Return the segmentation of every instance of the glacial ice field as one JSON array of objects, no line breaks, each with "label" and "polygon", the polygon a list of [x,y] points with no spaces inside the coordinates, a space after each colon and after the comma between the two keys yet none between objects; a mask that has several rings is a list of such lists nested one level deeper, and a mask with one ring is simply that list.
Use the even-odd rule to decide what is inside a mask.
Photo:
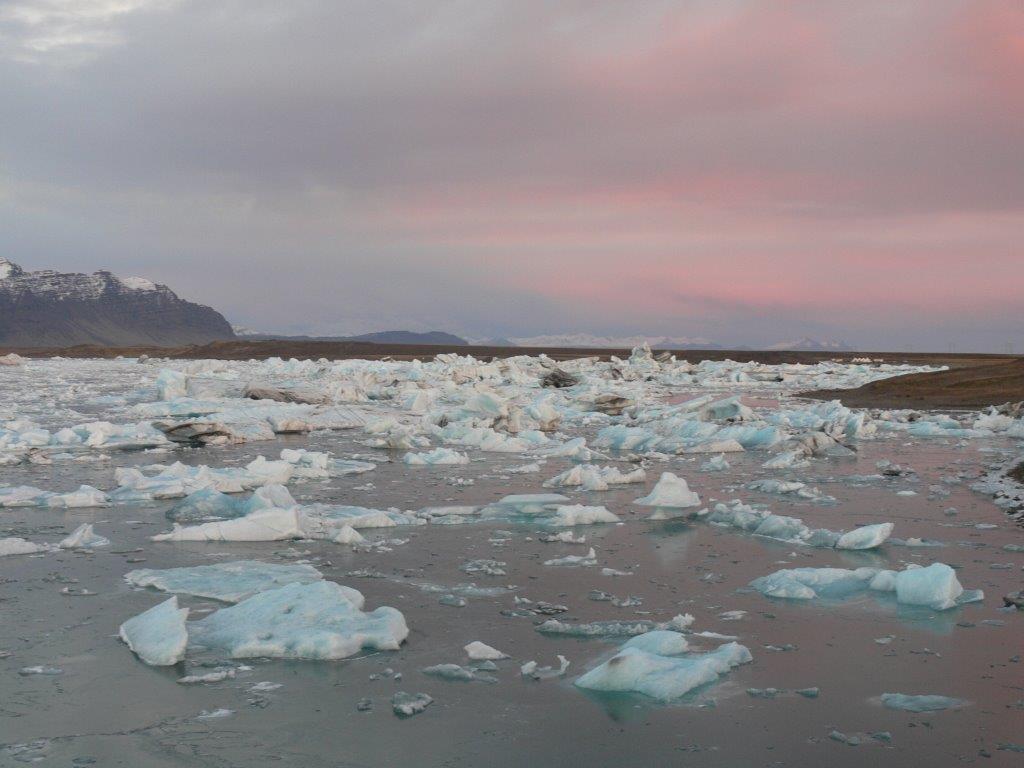
[{"label": "glacial ice field", "polygon": [[1024,616],[1012,603],[1024,585],[1024,490],[1002,476],[1024,456],[1024,423],[1017,409],[937,413],[865,410],[798,397],[805,390],[843,388],[928,369],[870,361],[792,365],[676,360],[638,347],[627,360],[512,358],[488,363],[452,354],[425,361],[26,360],[0,369],[0,765],[111,766],[589,766],[1020,765],[1024,755]]}]

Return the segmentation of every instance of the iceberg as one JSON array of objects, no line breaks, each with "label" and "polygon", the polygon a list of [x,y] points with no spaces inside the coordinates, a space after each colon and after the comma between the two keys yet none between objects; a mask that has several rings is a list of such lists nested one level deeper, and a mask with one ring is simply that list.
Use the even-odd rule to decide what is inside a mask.
[{"label": "iceberg", "polygon": [[59,542],[58,546],[62,549],[86,549],[100,547],[109,545],[110,541],[106,538],[95,533],[92,524],[82,524],[68,536]]},{"label": "iceberg", "polygon": [[393,710],[395,714],[401,717],[410,717],[424,711],[429,705],[433,703],[433,698],[425,693],[410,694],[400,690],[393,695],[391,701]]},{"label": "iceberg", "polygon": [[362,649],[379,650],[397,650],[409,634],[403,614],[396,609],[384,606],[367,613],[362,612],[364,597],[356,590],[328,581],[316,581],[311,583],[293,583],[257,594],[190,624],[190,644],[237,658],[260,657],[304,659],[337,659],[350,657]]},{"label": "iceberg", "polygon": [[547,522],[551,526],[564,527],[580,525],[588,525],[602,523],[615,523],[620,521],[619,517],[602,506],[566,505],[559,505],[556,509],[554,517]]},{"label": "iceberg", "polygon": [[256,510],[274,508],[290,508],[297,505],[285,485],[271,484],[256,489],[249,498],[243,499],[209,488],[193,492],[167,510],[166,517],[170,520],[181,523],[193,522],[215,518],[231,518],[242,517]]},{"label": "iceberg", "polygon": [[752,656],[747,648],[733,641],[720,646],[714,651],[684,656],[665,656],[635,647],[624,647],[613,657],[576,680],[574,684],[578,687],[596,691],[631,693],[639,693],[663,702],[676,700],[695,689],[713,682],[733,668],[752,661]]},{"label": "iceberg", "polygon": [[258,510],[242,517],[225,521],[215,521],[187,527],[175,525],[171,532],[151,536],[152,541],[248,541],[252,542],[265,541],[274,541],[305,538],[302,515],[297,507],[289,509],[270,508]]},{"label": "iceberg", "polygon": [[730,465],[726,459],[724,453],[718,455],[713,457],[702,463],[701,467],[701,471],[706,472],[710,472],[725,471],[729,469]]},{"label": "iceberg", "polygon": [[837,568],[798,568],[778,571],[750,582],[750,586],[768,597],[808,600],[818,598],[842,598],[866,590],[895,593],[898,604],[926,607],[940,611],[983,599],[981,590],[964,591],[952,568],[942,563],[934,563],[926,567],[909,566],[900,572],[875,568],[860,568],[853,570]]},{"label": "iceberg", "polygon": [[462,465],[470,463],[467,455],[443,447],[439,447],[431,451],[416,453],[406,453],[402,461],[407,465],[416,466],[439,465]]},{"label": "iceberg", "polygon": [[497,679],[489,675],[482,674],[476,670],[456,664],[448,663],[429,666],[420,670],[425,674],[447,680],[469,682],[475,681],[492,683],[497,682]]},{"label": "iceberg", "polygon": [[597,564],[596,554],[594,549],[591,547],[586,555],[573,555],[547,560],[542,563],[546,566],[574,567],[577,566],[593,566]]},{"label": "iceberg", "polygon": [[851,550],[860,550],[876,548],[886,541],[890,536],[894,528],[894,523],[885,523],[863,526],[842,534],[834,545],[836,549]]},{"label": "iceberg", "polygon": [[161,570],[147,569],[132,570],[124,576],[125,581],[136,587],[150,587],[166,592],[185,594],[232,603],[236,603],[257,593],[295,582],[309,583],[323,579],[322,574],[312,566],[304,564],[279,564],[254,561],[235,561],[218,564],[175,568]]},{"label": "iceberg", "polygon": [[944,563],[934,563],[924,568],[909,568],[895,575],[895,588],[897,601],[904,604],[925,606],[937,610],[946,610],[955,606],[964,591],[953,569]]},{"label": "iceberg", "polygon": [[698,494],[690,490],[685,479],[681,478],[670,472],[664,472],[650,494],[634,501],[636,505],[672,508],[686,508],[700,506],[700,498]]},{"label": "iceberg", "polygon": [[610,485],[616,485],[645,482],[646,474],[642,468],[637,468],[624,474],[619,468],[613,466],[603,467],[587,464],[574,466],[544,483],[544,487],[580,487],[584,490],[591,491],[606,491]]},{"label": "iceberg", "polygon": [[188,608],[179,609],[176,595],[162,603],[124,622],[120,627],[119,636],[138,657],[147,664],[154,666],[168,666],[178,663],[184,658],[188,640],[186,625]]},{"label": "iceberg", "polygon": [[72,508],[106,506],[111,502],[107,494],[91,486],[82,485],[75,491],[64,493],[57,493],[46,491],[30,486],[0,487],[0,507],[33,507]]},{"label": "iceberg", "polygon": [[680,632],[669,630],[660,630],[656,629],[631,638],[625,642],[621,648],[636,648],[645,652],[663,656],[675,656],[686,652],[690,649],[686,637]]},{"label": "iceberg", "polygon": [[479,641],[474,641],[464,646],[464,650],[468,658],[475,661],[486,660],[499,660],[508,658],[508,655],[498,650]]},{"label": "iceberg", "polygon": [[51,550],[49,546],[34,543],[19,537],[8,537],[6,538],[0,538],[0,556],[32,554]]}]

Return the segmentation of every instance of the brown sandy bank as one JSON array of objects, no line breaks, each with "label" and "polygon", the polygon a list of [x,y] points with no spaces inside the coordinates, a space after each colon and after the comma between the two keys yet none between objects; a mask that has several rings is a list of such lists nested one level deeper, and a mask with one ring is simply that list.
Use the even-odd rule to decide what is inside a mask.
[{"label": "brown sandy bank", "polygon": [[965,365],[953,362],[950,370],[931,373],[914,374],[877,381],[853,390],[825,390],[803,393],[807,397],[822,399],[840,399],[846,406],[857,407],[930,409],[935,408],[977,408],[1024,400],[1024,358],[1004,358],[987,361],[975,360]]}]

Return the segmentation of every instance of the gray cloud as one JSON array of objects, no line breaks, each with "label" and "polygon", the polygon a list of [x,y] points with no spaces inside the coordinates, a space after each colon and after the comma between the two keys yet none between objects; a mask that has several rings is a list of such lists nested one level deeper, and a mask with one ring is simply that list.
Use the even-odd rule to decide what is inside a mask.
[{"label": "gray cloud", "polygon": [[[999,32],[1022,11],[1002,2],[819,3],[673,2],[356,2],[240,0],[15,0],[0,13],[0,250],[30,267],[111,268],[150,275],[252,327],[339,332],[396,326],[511,335],[567,330],[688,334],[759,343],[802,333],[829,334],[872,346],[894,343],[878,314],[816,301],[835,275],[858,273],[862,261],[914,301],[874,300],[896,316],[912,344],[929,345],[960,332],[971,345],[1000,347],[1006,334],[1023,329],[999,284],[1024,279],[1017,233],[1024,217],[1024,97],[1012,87],[1016,50]],[[726,259],[766,284],[764,303],[725,291],[718,267]],[[697,283],[688,301],[644,302],[642,292],[657,293],[674,263],[683,286]],[[992,268],[992,282],[941,279],[950,266],[975,260]],[[808,295],[803,307],[769,276],[789,269]],[[934,247],[937,274],[915,276],[908,265]],[[629,298],[614,299],[627,265],[638,286]],[[925,311],[913,295],[925,287],[941,302]]]}]

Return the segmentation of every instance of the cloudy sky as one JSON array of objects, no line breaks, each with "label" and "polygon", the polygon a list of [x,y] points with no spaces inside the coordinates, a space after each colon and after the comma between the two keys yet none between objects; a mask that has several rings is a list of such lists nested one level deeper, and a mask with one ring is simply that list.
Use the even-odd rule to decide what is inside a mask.
[{"label": "cloudy sky", "polygon": [[701,336],[726,343],[765,344],[805,334],[877,349],[1024,349],[1024,5],[1018,0],[663,1],[659,0],[0,0],[0,253],[30,269],[111,270],[151,277],[249,327],[290,332],[338,333],[397,328],[511,336],[574,331]]}]

